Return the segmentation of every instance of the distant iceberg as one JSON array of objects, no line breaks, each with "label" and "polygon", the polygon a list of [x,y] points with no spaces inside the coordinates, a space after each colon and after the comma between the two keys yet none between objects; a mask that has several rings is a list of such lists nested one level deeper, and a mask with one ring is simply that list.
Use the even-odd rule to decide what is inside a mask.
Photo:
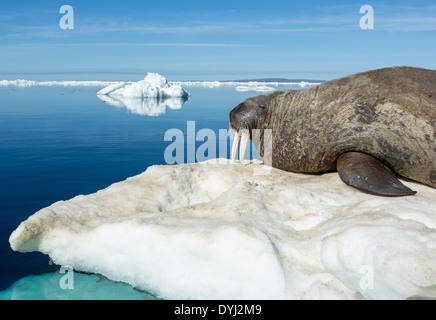
[{"label": "distant iceberg", "polygon": [[287,88],[292,87],[296,89],[319,85],[319,84],[323,82],[317,81],[291,81],[293,80],[285,81],[256,81],[258,80],[252,81],[244,80],[246,81],[182,81],[172,82],[175,84],[179,84],[185,86],[196,86],[212,88],[221,87],[235,87],[235,90],[243,92],[248,91],[266,92],[275,90],[274,87],[278,88],[283,87]]},{"label": "distant iceberg", "polygon": [[246,164],[231,164],[226,158],[193,164],[153,166],[143,173],[89,195],[80,195],[70,200],[57,202],[39,211],[20,224],[9,238],[12,249],[20,252],[39,251],[49,255],[56,265],[71,265],[75,270],[103,275],[112,280],[126,283],[165,299],[383,299],[436,298],[436,189],[406,181],[403,182],[418,191],[417,196],[400,198],[384,198],[365,194],[344,184],[336,173],[320,175],[308,175],[285,172],[256,163]]},{"label": "distant iceberg", "polygon": [[14,80],[0,80],[0,86],[15,86],[19,87],[38,86],[107,86],[114,83],[113,81],[76,81],[72,80],[68,81],[40,81],[21,79]]},{"label": "distant iceberg", "polygon": [[237,86],[235,89],[236,91],[243,92],[251,91],[260,92],[266,92],[275,91],[275,88],[267,86]]},{"label": "distant iceberg", "polygon": [[98,91],[97,95],[100,99],[109,104],[118,107],[125,107],[131,112],[135,114],[150,116],[158,116],[166,112],[166,108],[180,110],[189,97],[189,93],[182,88],[180,84],[169,84],[165,77],[155,73],[148,73],[144,80],[132,83],[128,82],[120,82],[112,83],[106,87]]},{"label": "distant iceberg", "polygon": [[181,85],[175,84],[170,85],[166,79],[166,78],[159,74],[155,73],[148,73],[144,80],[131,83],[118,83],[112,84],[104,88],[97,92],[97,95],[107,95],[125,98],[157,98],[161,99],[170,98],[185,98],[189,97],[189,93],[182,88]]}]

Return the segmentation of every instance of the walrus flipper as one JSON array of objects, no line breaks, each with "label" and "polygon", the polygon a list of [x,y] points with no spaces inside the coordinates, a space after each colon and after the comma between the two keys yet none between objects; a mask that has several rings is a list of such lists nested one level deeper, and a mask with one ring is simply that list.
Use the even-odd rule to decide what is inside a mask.
[{"label": "walrus flipper", "polygon": [[400,182],[389,168],[376,158],[367,154],[356,152],[349,152],[341,155],[337,160],[337,170],[342,181],[347,184],[360,190],[374,195],[392,197],[406,196],[416,194],[416,192],[410,189]]}]

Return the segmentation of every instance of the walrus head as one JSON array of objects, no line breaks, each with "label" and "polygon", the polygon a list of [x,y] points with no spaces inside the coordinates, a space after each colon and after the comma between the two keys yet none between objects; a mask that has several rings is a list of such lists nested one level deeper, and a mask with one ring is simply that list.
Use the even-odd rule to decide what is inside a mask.
[{"label": "walrus head", "polygon": [[[268,124],[266,120],[268,117],[268,112],[272,95],[261,95],[246,99],[246,100],[235,107],[229,114],[229,125],[230,129],[235,131],[235,137],[233,142],[231,159],[235,160],[237,150],[240,142],[239,155],[239,159],[243,161],[243,159],[248,141],[253,139],[253,129],[263,129],[267,128]],[[263,135],[261,131],[260,136],[260,141],[258,141],[261,146]],[[256,147],[260,153],[262,148]]]}]

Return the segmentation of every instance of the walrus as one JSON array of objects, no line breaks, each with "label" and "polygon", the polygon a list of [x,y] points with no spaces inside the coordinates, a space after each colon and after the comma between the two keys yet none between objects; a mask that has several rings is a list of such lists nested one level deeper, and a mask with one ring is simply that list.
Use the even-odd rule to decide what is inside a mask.
[{"label": "walrus", "polygon": [[[284,90],[249,98],[235,107],[229,114],[230,128],[236,131],[231,158],[235,160],[238,144],[241,139],[239,159],[243,159],[248,138],[252,140],[261,157],[264,157],[264,129],[271,129],[270,166],[290,172],[317,174],[337,171],[343,182],[364,192],[380,196],[409,196],[417,193],[406,186],[397,178],[406,178],[431,187],[436,188],[436,70],[408,67],[391,67],[360,73],[326,82],[308,89],[296,90]],[[259,139],[253,139],[254,129],[260,129]]]}]

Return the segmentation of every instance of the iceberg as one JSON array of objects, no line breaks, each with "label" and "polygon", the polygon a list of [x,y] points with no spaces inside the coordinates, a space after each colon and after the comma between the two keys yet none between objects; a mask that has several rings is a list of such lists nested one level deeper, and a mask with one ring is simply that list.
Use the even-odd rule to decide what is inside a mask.
[{"label": "iceberg", "polygon": [[158,116],[165,113],[167,108],[176,110],[181,109],[183,105],[189,97],[189,93],[184,90],[179,84],[174,84],[170,85],[164,77],[155,73],[148,73],[144,80],[132,83],[126,82],[115,82],[102,89],[97,92],[97,96],[103,101],[113,106],[120,107],[124,107],[134,114],[150,116]]},{"label": "iceberg", "polygon": [[19,225],[9,238],[12,249],[21,252],[39,251],[48,255],[58,265],[68,265],[79,271],[102,275],[114,281],[126,283],[164,299],[405,299],[436,298],[436,190],[413,182],[403,182],[418,192],[415,196],[399,198],[384,198],[363,193],[344,184],[336,173],[313,175],[290,173],[269,167],[255,160],[248,164],[233,163],[225,159],[213,159],[201,163],[151,166],[144,172],[89,195],[79,195],[69,200],[57,202],[37,212]]},{"label": "iceberg", "polygon": [[130,83],[113,83],[97,92],[97,95],[104,95],[117,96],[125,98],[158,98],[162,99],[167,98],[185,98],[189,97],[189,93],[184,90],[179,84],[170,85],[166,79],[166,78],[159,74],[155,73],[147,73],[147,76],[141,81]]}]

